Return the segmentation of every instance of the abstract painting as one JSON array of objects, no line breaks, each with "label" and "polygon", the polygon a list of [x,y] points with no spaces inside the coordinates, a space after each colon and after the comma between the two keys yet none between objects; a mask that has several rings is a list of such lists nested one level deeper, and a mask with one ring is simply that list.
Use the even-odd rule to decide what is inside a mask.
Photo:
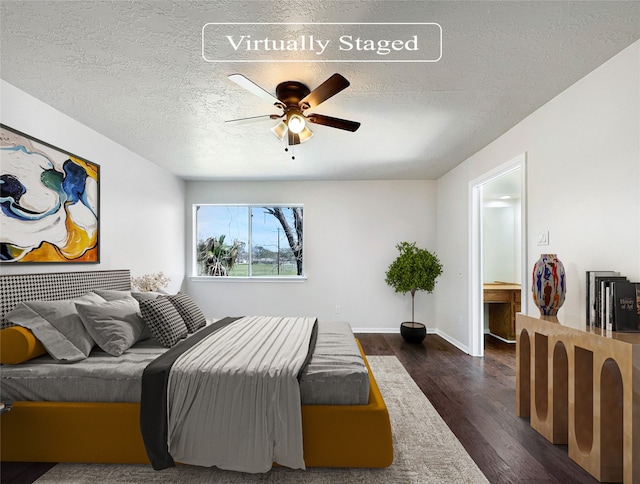
[{"label": "abstract painting", "polygon": [[8,127],[0,123],[0,263],[99,263],[99,214],[100,166]]}]

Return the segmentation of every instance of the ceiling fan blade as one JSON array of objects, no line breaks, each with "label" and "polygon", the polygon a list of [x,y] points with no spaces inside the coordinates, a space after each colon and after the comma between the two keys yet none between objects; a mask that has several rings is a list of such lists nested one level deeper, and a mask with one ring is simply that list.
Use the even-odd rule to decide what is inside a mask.
[{"label": "ceiling fan blade", "polygon": [[261,115],[249,117],[233,119],[231,120],[226,120],[225,123],[244,124],[262,120],[265,119],[278,119],[284,116],[284,114],[280,115],[273,114],[269,115]]},{"label": "ceiling fan blade", "polygon": [[310,109],[314,108],[331,97],[343,90],[350,85],[349,81],[340,74],[336,73],[329,78],[305,97],[299,102],[300,109]]},{"label": "ceiling fan blade", "polygon": [[281,101],[270,93],[244,76],[240,74],[232,74],[228,76],[229,79],[245,89],[269,103],[273,105],[282,105]]},{"label": "ceiling fan blade", "polygon": [[327,126],[352,132],[354,132],[360,127],[361,123],[353,121],[316,114],[311,114],[307,116],[308,121],[313,123]]}]

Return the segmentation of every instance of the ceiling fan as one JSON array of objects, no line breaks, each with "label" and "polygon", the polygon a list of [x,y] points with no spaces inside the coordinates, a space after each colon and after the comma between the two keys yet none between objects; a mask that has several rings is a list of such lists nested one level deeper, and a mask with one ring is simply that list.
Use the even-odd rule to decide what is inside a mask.
[{"label": "ceiling fan", "polygon": [[266,118],[282,120],[270,130],[282,141],[287,135],[288,145],[296,145],[306,141],[312,137],[314,133],[308,128],[308,123],[318,124],[348,131],[354,132],[360,127],[360,123],[309,112],[325,101],[346,88],[350,85],[349,81],[338,73],[334,74],[312,91],[305,85],[296,81],[286,81],[279,84],[276,88],[276,97],[241,74],[233,74],[228,76],[230,80],[278,108],[282,110],[282,114],[275,114],[230,120],[226,122],[251,121]]}]

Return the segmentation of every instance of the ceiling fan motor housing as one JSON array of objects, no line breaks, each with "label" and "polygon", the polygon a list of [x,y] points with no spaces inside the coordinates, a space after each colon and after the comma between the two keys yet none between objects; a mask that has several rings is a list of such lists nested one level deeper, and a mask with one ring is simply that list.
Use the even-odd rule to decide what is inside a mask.
[{"label": "ceiling fan motor housing", "polygon": [[288,108],[295,107],[297,108],[300,101],[310,93],[310,89],[305,85],[296,81],[286,81],[279,84],[276,88],[276,94],[278,99]]}]

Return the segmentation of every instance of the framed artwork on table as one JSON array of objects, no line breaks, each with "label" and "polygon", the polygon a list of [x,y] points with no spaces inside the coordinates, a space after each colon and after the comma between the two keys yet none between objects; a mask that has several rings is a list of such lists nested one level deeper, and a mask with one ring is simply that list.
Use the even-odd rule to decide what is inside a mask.
[{"label": "framed artwork on table", "polygon": [[40,263],[100,263],[99,236],[100,228],[100,166],[5,125],[0,124],[0,264]]}]

